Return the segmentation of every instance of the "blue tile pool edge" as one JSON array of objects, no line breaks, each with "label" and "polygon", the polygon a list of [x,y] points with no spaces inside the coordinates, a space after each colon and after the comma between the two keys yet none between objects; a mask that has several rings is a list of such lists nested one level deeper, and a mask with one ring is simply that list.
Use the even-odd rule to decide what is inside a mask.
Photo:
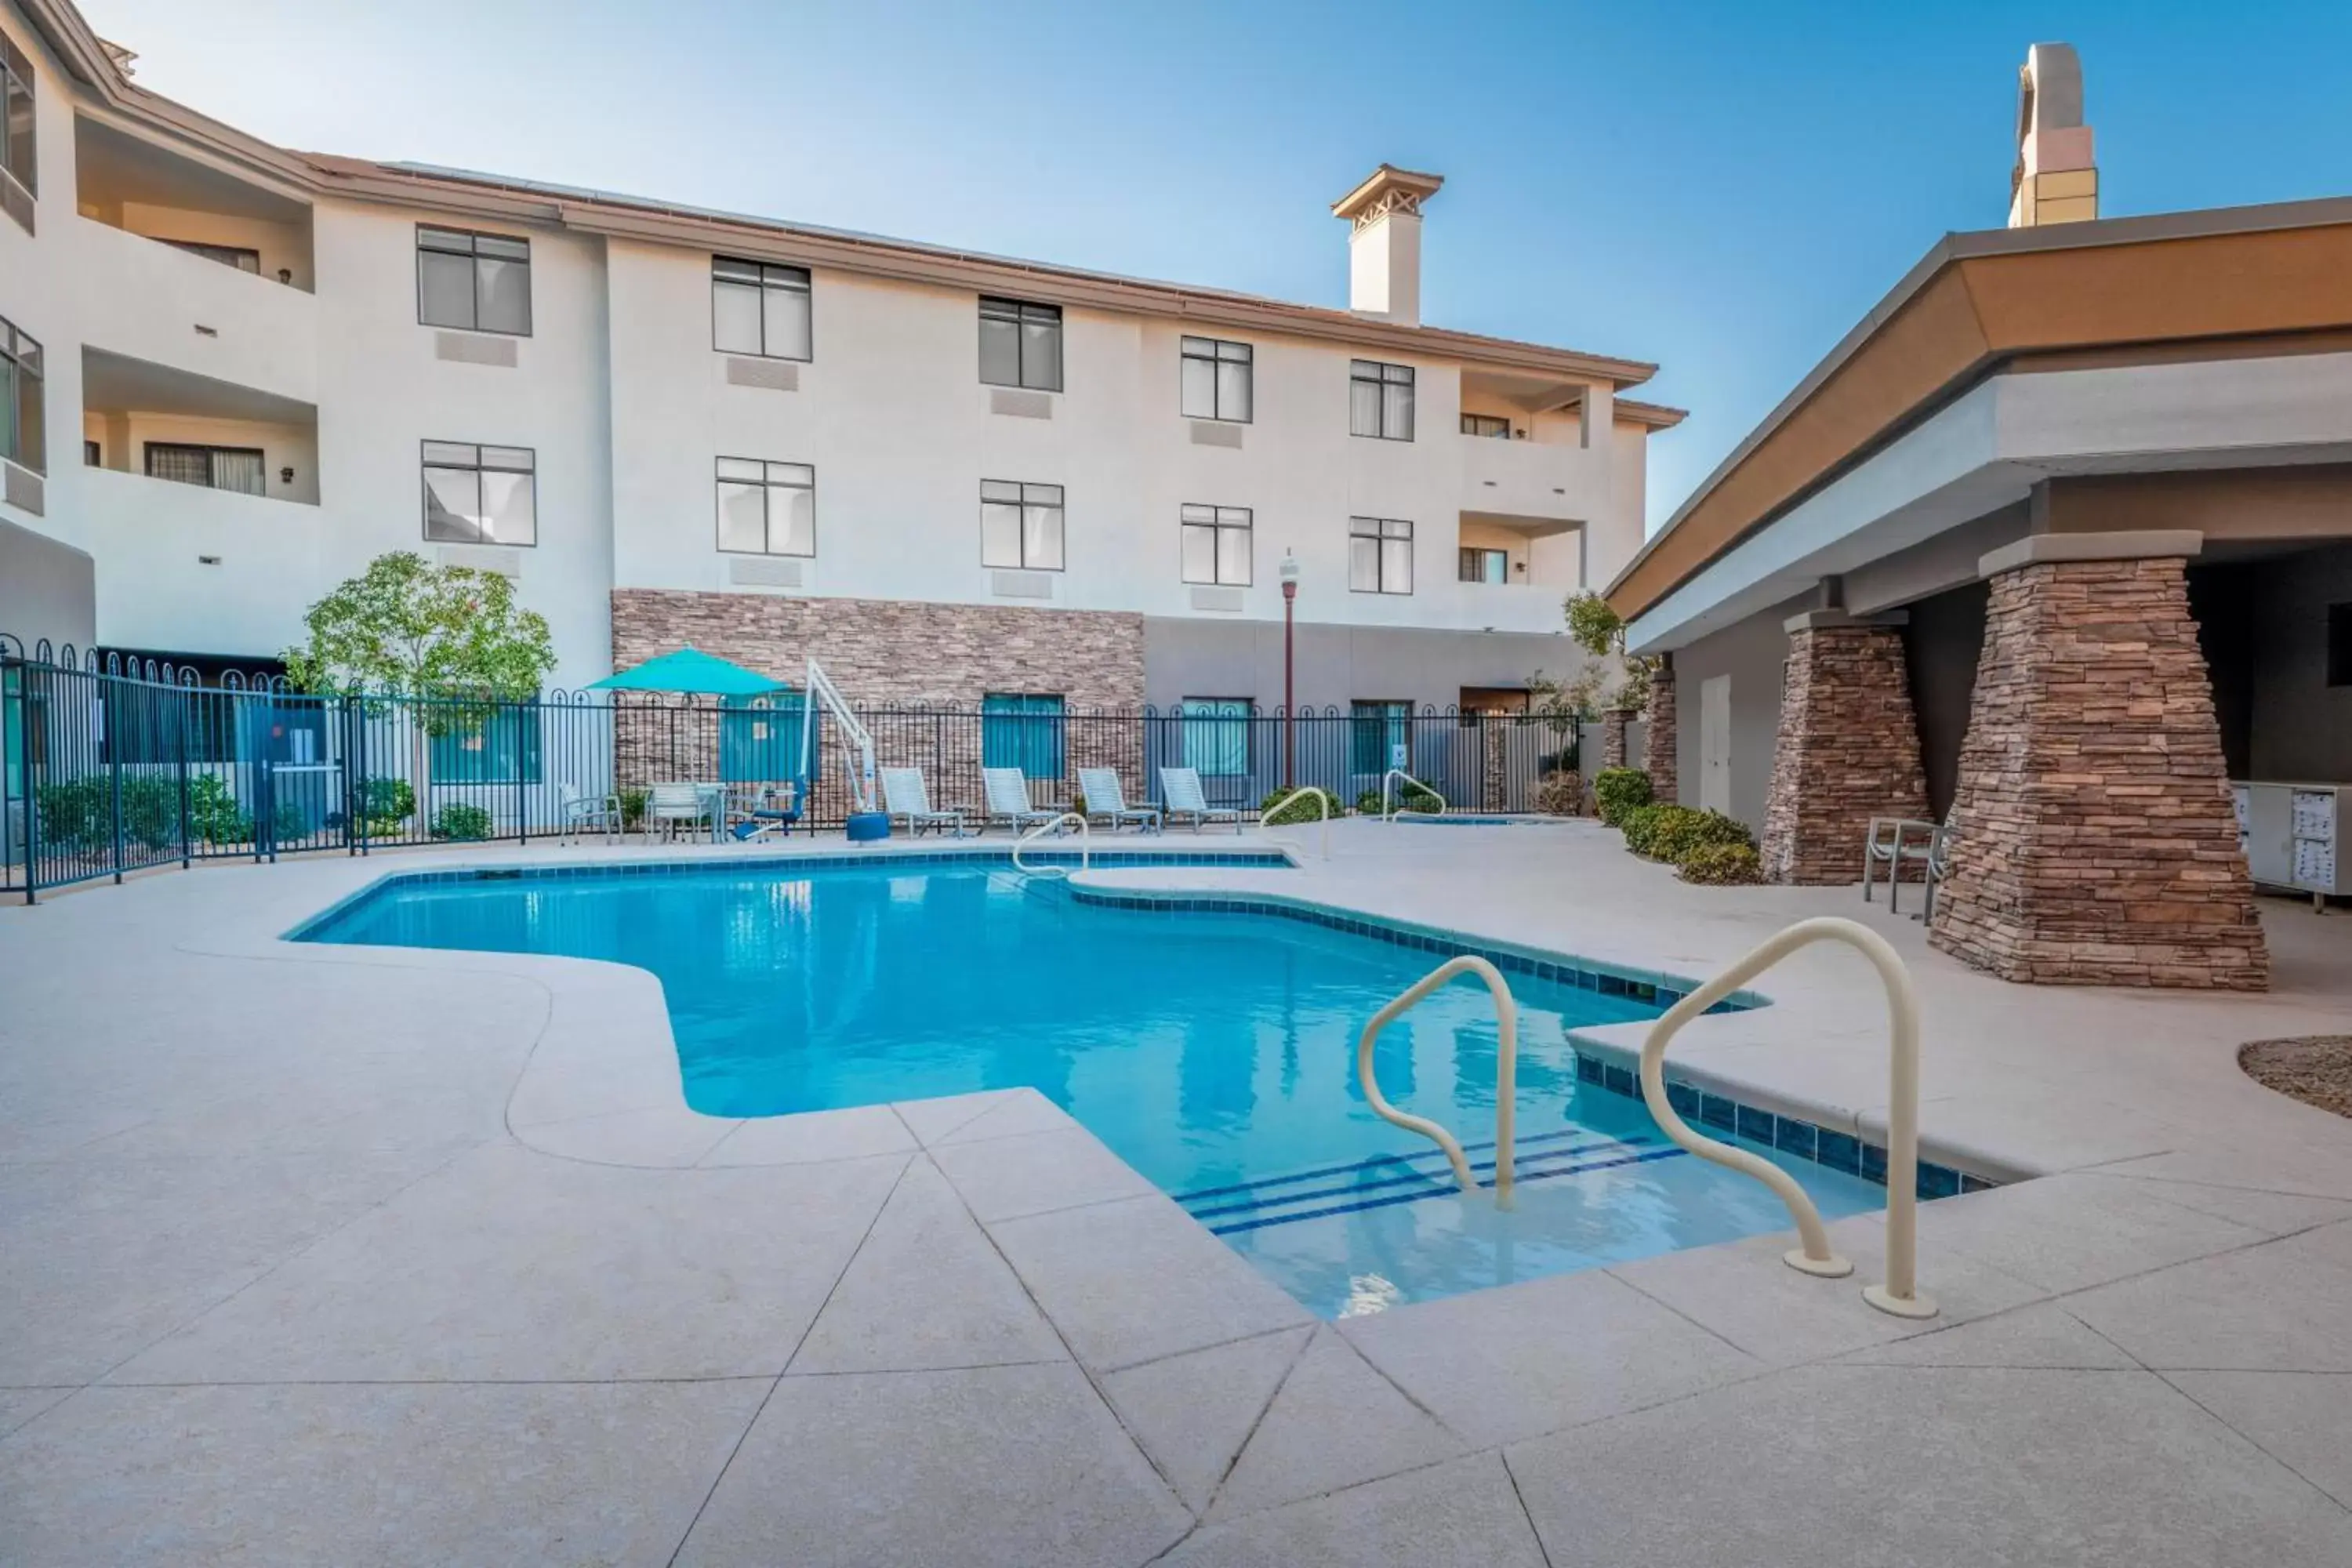
[{"label": "blue tile pool edge", "polygon": [[[1011,869],[1013,845],[1002,841],[995,845],[935,850],[876,847],[860,849],[705,857],[692,859],[603,860],[576,863],[529,862],[389,871],[346,894],[282,933],[278,940],[295,942],[318,942],[320,932],[367,900],[407,887],[470,881],[500,882],[528,879],[601,879],[676,873],[768,874],[785,868],[813,874],[888,866],[935,866],[986,861]],[[1253,847],[1225,850],[1123,849],[1090,851],[1092,866],[1105,868],[1223,866],[1254,869],[1295,868],[1298,861],[1285,849]],[[1077,866],[1083,858],[1078,850],[1024,848],[1026,861],[1042,865]]]},{"label": "blue tile pool edge", "polygon": [[[1733,1133],[1781,1152],[1883,1186],[1886,1184],[1886,1152],[1885,1146],[1843,1131],[1769,1110],[1701,1087],[1668,1072],[1664,1084],[1669,1105],[1693,1126],[1715,1132]],[[1578,1081],[1640,1102],[1643,1100],[1636,1070],[1571,1039]],[[1917,1163],[1916,1196],[1923,1201],[1987,1190],[2005,1184],[2005,1180],[1922,1158]]]},{"label": "blue tile pool edge", "polygon": [[[1257,914],[1300,921],[1402,946],[1452,956],[1465,953],[1485,958],[1501,971],[1669,1008],[1704,984],[1690,977],[1607,964],[1576,955],[1496,942],[1458,931],[1419,924],[1389,917],[1374,917],[1279,894],[1201,890],[1131,891],[1072,884],[1071,898],[1080,903],[1156,912],[1199,912]],[[1738,1012],[1769,1005],[1769,997],[1743,989],[1730,994],[1707,1010],[1711,1013]]]}]

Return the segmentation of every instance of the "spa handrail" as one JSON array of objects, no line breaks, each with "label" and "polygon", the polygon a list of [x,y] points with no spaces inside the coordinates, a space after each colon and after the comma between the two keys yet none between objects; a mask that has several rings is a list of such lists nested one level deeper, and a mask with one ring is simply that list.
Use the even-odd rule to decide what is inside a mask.
[{"label": "spa handrail", "polygon": [[1516,1081],[1517,1012],[1515,999],[1498,970],[1486,958],[1463,953],[1446,961],[1381,1008],[1362,1030],[1358,1047],[1356,1068],[1368,1104],[1377,1115],[1395,1125],[1433,1140],[1444,1152],[1463,1192],[1475,1192],[1478,1186],[1459,1142],[1439,1123],[1396,1110],[1380,1091],[1371,1057],[1377,1037],[1388,1024],[1458,974],[1474,973],[1486,984],[1495,1005],[1498,1029],[1496,1112],[1496,1194],[1498,1205],[1508,1206],[1513,1184]]},{"label": "spa handrail", "polygon": [[1907,969],[1895,951],[1880,934],[1849,919],[1821,917],[1800,921],[1781,931],[1675,1005],[1652,1028],[1642,1048],[1639,1079],[1648,1110],[1672,1141],[1691,1153],[1757,1178],[1780,1196],[1796,1222],[1802,1245],[1783,1256],[1790,1267],[1822,1278],[1841,1278],[1853,1273],[1853,1264],[1832,1250],[1818,1208],[1790,1173],[1753,1153],[1707,1137],[1693,1130],[1674,1109],[1665,1091],[1663,1066],[1666,1046],[1680,1029],[1751,979],[1800,949],[1820,941],[1840,941],[1860,951],[1878,972],[1888,1003],[1891,1057],[1887,1146],[1886,1280],[1863,1291],[1869,1305],[1898,1317],[1923,1319],[1937,1315],[1936,1303],[1917,1291],[1916,1278],[1919,1007]]},{"label": "spa handrail", "polygon": [[[1412,811],[1417,815],[1443,816],[1448,808],[1444,796],[1432,787],[1401,769],[1391,768],[1384,774],[1382,782],[1382,821],[1387,823],[1404,811]],[[1392,795],[1393,783],[1402,778],[1441,804],[1434,813],[1412,807],[1402,803],[1412,796],[1398,798]]]},{"label": "spa handrail", "polygon": [[1076,812],[1064,812],[1045,822],[1042,823],[1022,834],[1013,847],[1012,860],[1015,868],[1028,875],[1053,878],[1066,878],[1071,875],[1067,868],[1047,866],[1032,868],[1022,859],[1022,850],[1038,837],[1059,830],[1064,823],[1076,823],[1080,841],[1081,871],[1090,869],[1090,830],[1087,819]]},{"label": "spa handrail", "polygon": [[1321,858],[1328,860],[1328,826],[1330,819],[1331,798],[1328,793],[1316,786],[1302,786],[1289,792],[1271,806],[1262,811],[1259,817],[1261,832],[1277,825],[1270,821],[1293,801],[1303,796],[1314,796],[1318,800],[1322,826],[1320,850]]}]

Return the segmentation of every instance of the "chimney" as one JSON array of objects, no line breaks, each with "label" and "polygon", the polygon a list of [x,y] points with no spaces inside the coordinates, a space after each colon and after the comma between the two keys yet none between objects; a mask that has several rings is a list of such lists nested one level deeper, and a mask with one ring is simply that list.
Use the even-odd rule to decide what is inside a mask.
[{"label": "chimney", "polygon": [[2012,198],[2008,223],[2011,228],[2095,219],[2098,216],[2098,184],[2091,129],[2084,121],[2084,91],[2079,60],[2074,47],[2060,42],[2032,45],[2021,71],[2016,162],[2012,173]]},{"label": "chimney", "polygon": [[1420,323],[1421,204],[1443,185],[1441,175],[1404,171],[1384,163],[1332,207],[1333,216],[1351,221],[1349,310],[1407,325]]}]

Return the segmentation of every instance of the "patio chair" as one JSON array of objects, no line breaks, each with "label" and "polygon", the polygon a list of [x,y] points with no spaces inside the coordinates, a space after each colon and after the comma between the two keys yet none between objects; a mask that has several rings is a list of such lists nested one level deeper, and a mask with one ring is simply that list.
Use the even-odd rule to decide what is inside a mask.
[{"label": "patio chair", "polygon": [[803,819],[804,796],[796,784],[789,784],[751,786],[732,791],[728,804],[729,831],[739,841],[751,841],[774,832],[789,838],[792,827]]},{"label": "patio chair", "polygon": [[1128,806],[1124,800],[1122,784],[1117,769],[1107,767],[1079,769],[1078,779],[1088,818],[1108,818],[1115,832],[1132,821],[1147,832],[1160,832],[1163,815],[1156,805]]},{"label": "patio chair", "polygon": [[1200,832],[1204,824],[1221,821],[1232,821],[1237,834],[1242,830],[1241,814],[1236,808],[1211,806],[1206,801],[1197,768],[1186,766],[1177,767],[1164,766],[1160,770],[1166,816],[1171,820],[1180,816],[1191,816],[1194,832]]},{"label": "patio chair", "polygon": [[1872,890],[1878,867],[1885,867],[1889,912],[1899,914],[1899,890],[1906,866],[1918,865],[1926,869],[1927,908],[1922,919],[1932,918],[1935,887],[1946,869],[1949,833],[1948,824],[1919,819],[1873,817],[1869,823],[1865,837],[1864,893],[1865,902],[1872,901]]},{"label": "patio chair", "polygon": [[924,827],[929,826],[958,837],[971,835],[961,809],[934,809],[930,804],[922,770],[913,767],[886,767],[877,770],[887,813],[893,820],[904,819],[910,836],[919,836]]},{"label": "patio chair", "polygon": [[991,822],[1006,819],[1016,834],[1035,824],[1051,821],[1062,814],[1057,811],[1037,807],[1031,804],[1026,776],[1018,767],[983,767],[982,771],[984,789],[986,818]]},{"label": "patio chair", "polygon": [[651,784],[644,817],[647,840],[651,840],[657,827],[666,838],[673,835],[678,823],[694,823],[698,831],[708,829],[716,838],[719,813],[724,808],[709,787],[696,783],[670,783]]},{"label": "patio chair", "polygon": [[617,840],[624,829],[624,812],[617,794],[590,795],[565,789],[562,795],[559,807],[560,842],[572,842],[586,832],[601,833],[609,844]]}]

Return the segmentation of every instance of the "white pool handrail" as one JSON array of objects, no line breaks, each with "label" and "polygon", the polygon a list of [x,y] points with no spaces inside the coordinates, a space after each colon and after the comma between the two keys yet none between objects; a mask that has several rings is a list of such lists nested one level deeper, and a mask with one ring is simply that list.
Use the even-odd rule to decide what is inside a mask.
[{"label": "white pool handrail", "polygon": [[1044,866],[1033,868],[1022,860],[1022,850],[1034,839],[1043,835],[1058,831],[1064,823],[1076,823],[1080,838],[1081,871],[1090,869],[1090,830],[1087,819],[1078,813],[1066,811],[1022,834],[1013,849],[1012,861],[1016,869],[1032,876],[1066,879],[1072,874],[1066,867]]},{"label": "white pool handrail", "polygon": [[[1448,808],[1444,797],[1439,792],[1401,769],[1391,768],[1384,774],[1382,784],[1382,822],[1392,822],[1395,816],[1408,811],[1417,815],[1443,816]],[[1437,810],[1433,813],[1397,803],[1393,790],[1394,781],[1404,780],[1440,803]]]},{"label": "white pool handrail", "polygon": [[1821,941],[1840,941],[1860,951],[1877,970],[1888,999],[1891,1057],[1887,1146],[1886,1280],[1865,1289],[1863,1297],[1872,1307],[1896,1316],[1921,1320],[1937,1314],[1934,1300],[1917,1291],[1916,1279],[1918,1061],[1918,1007],[1911,979],[1900,956],[1880,934],[1849,919],[1819,916],[1787,927],[1678,1002],[1655,1023],[1643,1044],[1639,1068],[1643,1096],[1654,1118],[1677,1145],[1709,1161],[1756,1177],[1780,1196],[1797,1224],[1802,1246],[1784,1255],[1790,1267],[1822,1278],[1842,1278],[1853,1273],[1853,1264],[1832,1250],[1818,1208],[1789,1173],[1755,1154],[1698,1133],[1673,1109],[1665,1090],[1662,1066],[1666,1047],[1675,1033],[1748,981],[1801,948]]},{"label": "white pool handrail", "polygon": [[1499,972],[1487,959],[1463,953],[1444,962],[1379,1010],[1360,1036],[1357,1057],[1358,1076],[1370,1109],[1387,1121],[1433,1140],[1446,1155],[1463,1192],[1475,1193],[1478,1186],[1459,1142],[1439,1123],[1396,1110],[1382,1095],[1376,1081],[1372,1056],[1377,1037],[1387,1025],[1457,974],[1475,973],[1486,984],[1495,1005],[1498,1029],[1496,1112],[1496,1194],[1498,1206],[1509,1206],[1514,1176],[1517,1024],[1516,1001]]},{"label": "white pool handrail", "polygon": [[1260,818],[1261,831],[1266,831],[1276,825],[1269,821],[1293,801],[1302,796],[1315,796],[1318,804],[1322,826],[1320,850],[1321,858],[1328,860],[1329,857],[1328,826],[1330,819],[1331,795],[1318,786],[1302,786],[1291,791],[1262,813]]}]

